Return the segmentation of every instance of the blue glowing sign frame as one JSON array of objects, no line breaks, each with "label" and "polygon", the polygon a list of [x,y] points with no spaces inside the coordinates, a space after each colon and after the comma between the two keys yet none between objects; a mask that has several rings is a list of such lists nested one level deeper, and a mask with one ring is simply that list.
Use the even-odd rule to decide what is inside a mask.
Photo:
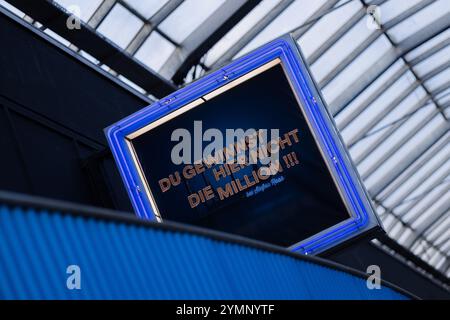
[{"label": "blue glowing sign frame", "polygon": [[289,248],[293,251],[306,254],[317,254],[380,226],[379,222],[367,193],[352,163],[332,118],[328,112],[316,83],[313,79],[302,55],[297,45],[291,36],[285,36],[269,43],[162,99],[116,123],[105,129],[107,139],[137,216],[149,220],[161,220],[152,206],[153,201],[145,190],[147,186],[141,170],[133,159],[134,155],[127,142],[127,137],[142,128],[176,110],[274,60],[280,59],[282,66],[302,109],[307,121],[350,214],[349,218],[340,223],[297,243]]}]

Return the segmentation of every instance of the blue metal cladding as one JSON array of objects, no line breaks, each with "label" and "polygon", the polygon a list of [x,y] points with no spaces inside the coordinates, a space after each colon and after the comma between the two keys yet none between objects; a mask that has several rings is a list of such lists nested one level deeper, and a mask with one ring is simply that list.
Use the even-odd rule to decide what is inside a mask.
[{"label": "blue metal cladding", "polygon": [[[212,236],[175,227],[168,228],[163,225],[104,218],[97,216],[79,215],[5,205],[0,205],[0,299],[7,299],[409,299],[399,291],[383,284],[380,290],[368,290],[365,277],[328,266],[322,260],[286,252],[267,249],[250,244],[245,244],[245,240],[233,241]],[[66,285],[68,275],[65,271],[69,265],[78,265],[81,270],[81,290],[69,290]]]}]

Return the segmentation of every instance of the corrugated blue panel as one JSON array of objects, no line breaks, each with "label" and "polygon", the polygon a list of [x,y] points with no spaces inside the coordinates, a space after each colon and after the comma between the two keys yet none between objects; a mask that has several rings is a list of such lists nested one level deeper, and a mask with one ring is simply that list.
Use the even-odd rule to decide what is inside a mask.
[{"label": "corrugated blue panel", "polygon": [[[0,209],[0,298],[5,299],[406,299],[404,295],[384,285],[380,290],[368,290],[364,278],[317,263],[313,260],[213,238],[200,234],[129,223],[106,219],[20,208],[3,205]],[[78,265],[81,269],[81,290],[69,290],[66,285],[67,276],[66,269],[68,265]]]}]

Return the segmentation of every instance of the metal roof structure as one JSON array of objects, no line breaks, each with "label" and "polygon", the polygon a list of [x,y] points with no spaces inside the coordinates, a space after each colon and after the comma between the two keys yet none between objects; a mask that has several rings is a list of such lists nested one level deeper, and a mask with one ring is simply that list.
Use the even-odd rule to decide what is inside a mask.
[{"label": "metal roof structure", "polygon": [[[450,276],[450,122],[450,0],[314,0],[268,0],[256,1],[234,0],[79,0],[33,1],[34,11],[25,13],[25,0],[0,0],[1,5],[42,30],[93,63],[108,71],[150,99],[163,96],[178,85],[182,85],[283,34],[291,32],[297,40],[328,105],[337,125],[380,216],[388,236],[445,275]],[[72,13],[81,17],[81,32],[67,31],[66,21]]]}]

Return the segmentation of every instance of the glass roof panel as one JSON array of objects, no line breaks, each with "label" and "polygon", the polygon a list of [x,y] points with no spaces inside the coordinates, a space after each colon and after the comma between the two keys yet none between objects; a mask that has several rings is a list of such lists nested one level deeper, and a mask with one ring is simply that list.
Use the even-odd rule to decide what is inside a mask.
[{"label": "glass roof panel", "polygon": [[170,0],[153,0],[149,1],[135,0],[124,0],[124,1],[137,11],[144,17],[148,19],[152,16],[168,2]]},{"label": "glass roof panel", "polygon": [[145,90],[140,87],[133,82],[127,78],[121,75],[118,75],[118,78],[132,88],[137,91],[141,93],[145,94]]},{"label": "glass roof panel", "polygon": [[[416,179],[415,175],[425,166],[429,163],[434,160],[435,155],[440,152],[448,146],[448,142],[450,138],[450,135],[446,134],[441,137],[428,149],[419,156],[414,162],[411,166],[411,170],[406,170],[392,181],[392,185],[396,187],[391,189],[391,185],[387,185],[385,190],[383,190],[380,194],[381,197],[386,198],[392,194],[396,190],[404,187],[408,188],[414,183],[413,180]],[[400,185],[396,182],[401,181]]]},{"label": "glass roof panel", "polygon": [[393,211],[401,217],[403,221],[407,223],[411,223],[415,221],[420,216],[436,201],[437,196],[440,200],[442,197],[442,192],[448,191],[448,183],[445,182],[437,185],[436,187],[426,193],[421,195],[413,200],[403,202],[396,207]]},{"label": "glass roof panel", "polygon": [[214,63],[237,41],[247,32],[262,18],[274,8],[281,0],[265,0],[260,3],[235,26],[219,41],[210,49],[206,55],[205,65],[210,66]]},{"label": "glass roof panel", "polygon": [[54,32],[53,31],[49,29],[45,29],[44,33],[45,32],[48,35],[62,44],[66,46],[69,46],[71,43],[67,40]]},{"label": "glass roof panel", "polygon": [[345,58],[374,31],[367,28],[365,19],[361,19],[354,27],[341,38],[326,52],[310,67],[317,81],[320,82],[325,77],[328,72],[334,68]]},{"label": "glass roof panel", "polygon": [[421,256],[419,255],[425,251],[426,242],[424,240],[420,239],[413,245],[413,246],[411,251],[416,255]]},{"label": "glass roof panel", "polygon": [[450,96],[447,96],[441,99],[438,99],[437,103],[438,102],[442,109],[444,109],[444,114],[446,114],[447,115],[450,110]]},{"label": "glass roof panel", "polygon": [[[399,213],[405,214],[405,221],[414,217],[414,210],[410,210],[410,206],[416,203],[420,203],[427,195],[432,197],[431,193],[435,191],[435,194],[439,193],[440,191],[449,189],[448,178],[449,177],[450,161],[447,160],[442,163],[435,171],[430,174],[426,175],[420,180],[420,184],[414,190],[404,197],[403,201],[396,207],[395,211]],[[448,159],[448,153],[446,158]]]},{"label": "glass roof panel", "polygon": [[[390,112],[382,119],[378,122],[370,132],[379,130],[384,127],[407,116],[412,112],[416,110],[418,103],[425,99],[426,93],[424,89],[419,86],[410,94],[403,100]],[[404,125],[406,130],[413,128],[414,124],[411,122]],[[422,109],[426,109],[426,105],[424,105]],[[422,113],[422,116],[426,116],[427,114]],[[431,111],[431,107],[427,109]]]},{"label": "glass roof panel", "polygon": [[450,88],[448,88],[436,95],[437,98],[440,99],[446,97],[450,95]]},{"label": "glass roof panel", "polygon": [[443,249],[447,246],[450,245],[450,228],[449,228],[443,232],[436,237],[436,243],[439,244],[440,248]]},{"label": "glass roof panel", "polygon": [[[439,269],[444,263],[447,259],[440,253],[439,254],[439,260],[435,259],[431,260],[430,263],[436,266],[436,269]],[[433,262],[436,261],[436,263]]]},{"label": "glass roof panel", "polygon": [[404,66],[403,61],[399,59],[375,81],[365,90],[360,94],[344,109],[335,117],[336,122],[339,128],[342,129],[342,123],[347,120],[349,116],[377,90],[388,80],[399,70]]},{"label": "glass roof panel", "polygon": [[433,265],[437,270],[437,266],[441,260],[441,259],[445,258],[444,255],[440,252],[439,248],[437,248],[433,246],[435,253],[427,256],[427,259],[431,265]]},{"label": "glass roof panel", "polygon": [[[440,198],[431,205],[430,207],[421,209],[425,211],[420,211],[420,213],[417,218],[412,221],[411,222],[411,227],[415,229],[431,217],[432,219],[433,217],[433,213],[434,213],[443,205],[449,201],[450,197],[446,197],[450,195],[450,191]],[[415,207],[411,210],[414,211]]]},{"label": "glass roof panel", "polygon": [[394,234],[399,233],[399,231],[403,228],[402,224],[397,222],[398,223],[394,224],[394,226],[389,232],[390,234]]},{"label": "glass roof panel", "polygon": [[[327,102],[335,108],[343,93],[349,93],[348,105],[339,112],[335,119],[346,143],[352,143],[350,154],[358,162],[358,170],[362,174],[374,171],[365,180],[366,187],[373,191],[375,184],[382,186],[390,181],[379,181],[388,173],[404,165],[417,148],[421,148],[428,135],[443,131],[445,119],[431,100],[421,106],[417,103],[424,101],[425,89],[432,92],[438,88],[443,90],[434,97],[448,119],[450,115],[450,88],[441,87],[449,82],[450,72],[448,68],[421,82],[417,80],[401,56],[386,63],[384,57],[395,51],[396,44],[414,35],[450,11],[448,0],[437,0],[387,31],[368,28],[363,1],[342,0],[337,3],[343,7],[322,12],[322,18],[314,21],[298,41],[305,56],[309,56],[334,35],[336,31],[352,18],[362,16],[359,21],[350,25],[349,31],[338,39],[311,67],[314,76],[319,82],[327,78],[322,92]],[[154,70],[159,71],[178,47],[174,42],[189,46],[183,42],[223,4],[226,0],[186,0],[163,20],[156,31],[146,33],[138,14],[148,20],[170,0],[139,1],[135,0],[110,1],[103,4],[115,4],[98,27],[98,31],[108,39],[125,49],[141,29],[143,38],[135,44],[143,43],[133,57]],[[403,244],[413,231],[402,225],[399,219],[413,220],[420,227],[426,220],[424,216],[418,223],[414,216],[424,215],[429,208],[428,201],[448,188],[445,184],[434,187],[440,180],[448,178],[450,147],[446,146],[424,151],[420,159],[413,164],[415,170],[405,170],[387,189],[377,190],[378,198],[376,209],[388,229],[394,228],[388,234]],[[278,36],[305,24],[318,9],[327,4],[326,0],[311,1],[296,0],[249,42],[240,44],[239,56]],[[281,0],[263,0],[248,14],[234,26],[227,26],[229,31],[202,57],[200,67],[190,64],[191,78],[195,79],[204,73],[203,65],[212,66],[238,41],[279,4]],[[450,29],[448,29],[406,54],[405,59],[411,61],[435,46],[444,47],[411,68],[418,77],[422,78],[431,71],[448,63],[450,55]],[[428,0],[415,0],[409,1],[389,0],[380,5],[382,24],[391,21],[412,7]],[[144,91],[135,86],[132,79],[127,79],[107,66],[101,57],[91,57],[81,48],[77,48],[68,41],[44,27],[45,32],[87,59],[139,91]],[[82,19],[87,22],[103,2],[102,0],[56,0],[67,9],[71,5],[79,5]],[[434,244],[418,240],[414,246],[414,251],[430,263],[437,265],[444,263],[442,257],[433,249],[428,248]],[[440,225],[427,236],[430,241],[443,241],[442,247],[449,251],[448,227],[444,230]],[[350,88],[358,78],[364,81],[374,78],[362,92]],[[368,104],[368,99],[387,82],[393,82],[387,89],[383,90]],[[403,141],[406,136],[410,139],[396,150],[391,147]],[[376,169],[375,165],[385,158],[387,152],[393,154]],[[416,130],[425,122],[425,127],[413,135],[411,130]],[[412,92],[402,99],[397,99],[408,90]],[[449,139],[448,133],[435,146]],[[429,156],[428,160],[416,169],[417,164]],[[405,211],[404,217],[394,217],[391,211],[400,216]],[[28,17],[26,21],[39,25]],[[4,0],[0,0],[0,5],[7,6]],[[447,240],[441,236],[447,234]]]},{"label": "glass roof panel", "polygon": [[411,199],[410,194],[408,190],[414,185],[417,185],[419,182],[423,181],[429,177],[429,170],[437,166],[441,166],[449,160],[450,156],[450,145],[436,153],[436,155],[414,173],[413,173],[409,179],[398,188],[393,191],[383,202],[386,206],[391,207],[395,203],[403,199]]},{"label": "glass roof panel", "polygon": [[138,60],[142,62],[148,66],[152,69],[158,71],[162,67],[164,63],[176,48],[175,46],[156,31],[153,31],[150,35],[140,48],[136,53],[135,56]]},{"label": "glass roof panel", "polygon": [[399,206],[396,209],[397,212],[404,214],[401,219],[408,222],[414,222],[418,216],[422,215],[430,206],[430,202],[434,200],[444,189],[445,192],[445,185],[441,185],[436,188],[432,190],[421,198],[419,200],[412,209],[411,209],[405,214],[402,209],[406,208],[410,203],[406,203]]},{"label": "glass roof panel", "polygon": [[383,24],[391,20],[408,9],[412,7],[423,0],[413,0],[403,1],[393,0],[389,0],[381,5],[380,8],[381,23]]},{"label": "glass roof panel", "polygon": [[447,30],[439,34],[423,44],[418,47],[410,52],[405,56],[407,60],[412,60],[416,58],[430,49],[444,41],[450,39],[450,29],[447,29]]},{"label": "glass roof panel", "polygon": [[97,31],[101,33],[122,48],[126,48],[126,47],[131,41],[135,35],[143,25],[143,21],[141,20],[120,4],[116,4],[97,29]]},{"label": "glass roof panel", "polygon": [[181,4],[160,24],[159,28],[171,38],[175,40],[179,44],[181,43],[199,26],[217,9],[226,1],[224,0],[212,0],[208,1],[200,0],[186,0]]},{"label": "glass roof panel", "polygon": [[79,52],[81,56],[82,56],[91,62],[95,64],[98,64],[99,62],[100,61],[83,50],[80,50]]},{"label": "glass roof panel", "polygon": [[348,126],[342,130],[342,135],[346,141],[353,139],[358,132],[366,127],[369,122],[376,116],[385,112],[385,108],[400,95],[400,93],[409,87],[415,82],[415,79],[411,73],[409,71],[404,75],[391,86],[367,108],[352,122]]},{"label": "glass roof panel", "polygon": [[237,56],[239,56],[254,49],[259,46],[305,23],[308,19],[318,8],[324,4],[326,0],[308,1],[303,1],[297,0],[287,8],[271,23],[252,40],[249,44],[245,46]]},{"label": "glass roof panel", "polygon": [[372,147],[376,140],[380,138],[385,132],[385,131],[389,129],[389,127],[388,127],[383,130],[381,130],[373,134],[371,134],[365,137],[358,143],[357,143],[351,147],[349,151],[352,158],[355,159],[359,158],[362,154]]},{"label": "glass roof panel", "polygon": [[342,88],[351,85],[355,80],[366,72],[369,68],[373,66],[373,61],[379,60],[392,46],[383,35],[376,40],[346,68],[337,75],[326,87],[322,89],[323,94],[327,102],[330,103],[338,96],[342,93]]},{"label": "glass roof panel", "polygon": [[0,0],[0,6],[1,6],[5,8],[14,14],[22,18],[23,18],[25,14],[21,11],[16,8],[4,0]]},{"label": "glass roof panel", "polygon": [[[368,157],[358,166],[358,170],[364,175],[368,169],[384,156],[388,150],[389,150],[410,133],[411,128],[417,126],[422,123],[423,118],[433,113],[436,109],[433,105],[429,105],[428,107],[421,111],[423,112],[418,112],[411,117],[392,134],[386,139],[371,153],[370,157]],[[398,115],[397,117],[393,115],[386,118],[397,119],[407,113],[417,99],[412,94],[409,99],[405,99],[395,110]]]},{"label": "glass roof panel", "polygon": [[[443,217],[437,222],[435,226],[436,228],[429,232],[427,236],[428,239],[432,239],[436,237],[436,235],[440,234],[450,228],[450,216],[449,214],[450,212],[447,208],[447,215]],[[444,196],[448,199],[450,196],[450,192],[449,192]]]},{"label": "glass roof panel", "polygon": [[401,244],[403,244],[408,237],[412,234],[412,230],[409,228],[404,228],[404,230],[400,235],[400,236],[397,241]]},{"label": "glass roof panel", "polygon": [[437,67],[438,67],[445,62],[449,61],[450,53],[450,46],[447,46],[447,47],[439,51],[431,56],[425,60],[414,66],[414,70],[421,76],[429,72]]},{"label": "glass roof panel", "polygon": [[383,177],[383,175],[392,170],[393,168],[398,166],[402,160],[420,146],[423,141],[427,136],[436,131],[436,128],[443,124],[445,120],[439,115],[437,115],[421,130],[411,139],[400,148],[397,151],[397,152],[386,161],[365,181],[366,185],[370,188]]},{"label": "glass roof panel", "polygon": [[[57,3],[63,7],[67,9],[74,8],[72,7],[77,7],[79,8],[80,16],[81,19],[86,22],[88,21],[103,1],[104,0],[53,0]],[[78,11],[72,11],[75,15]]]},{"label": "glass roof panel", "polygon": [[[386,214],[381,216],[382,217],[383,225],[385,228],[389,228],[390,227],[397,221],[393,215],[391,214]],[[380,215],[380,212],[377,213]]]},{"label": "glass roof panel", "polygon": [[[441,249],[444,252],[448,252],[448,251],[450,248],[450,236],[447,234],[446,234],[445,241],[442,242]],[[448,230],[450,230],[450,228],[448,228],[447,232],[448,234]],[[450,273],[447,273],[448,276]],[[450,269],[449,270],[450,272]]]},{"label": "glass roof panel", "polygon": [[450,12],[450,7],[448,4],[448,0],[439,0],[426,7],[407,19],[390,29],[388,32],[393,38],[395,42],[399,43],[400,42],[409,36],[413,35],[413,34],[446,14]]},{"label": "glass roof panel", "polygon": [[434,77],[424,83],[427,88],[431,91],[433,91],[439,87],[443,85],[450,80],[450,68],[447,68],[446,70],[440,73]]}]

